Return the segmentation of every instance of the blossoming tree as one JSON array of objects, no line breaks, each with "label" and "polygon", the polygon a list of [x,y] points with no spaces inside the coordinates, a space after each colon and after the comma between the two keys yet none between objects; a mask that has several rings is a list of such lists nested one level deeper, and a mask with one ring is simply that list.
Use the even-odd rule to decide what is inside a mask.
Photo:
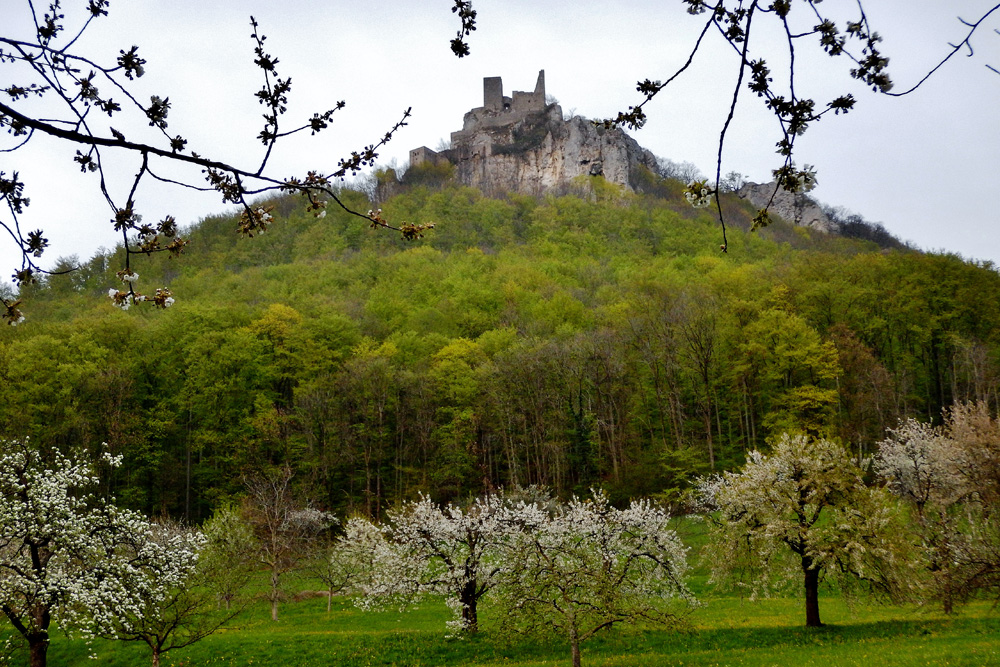
[{"label": "blossoming tree", "polygon": [[819,586],[824,577],[835,579],[845,593],[859,588],[900,600],[909,593],[906,576],[911,562],[897,513],[884,490],[866,486],[861,470],[841,446],[828,440],[784,435],[769,455],[753,450],[742,470],[702,479],[697,489],[706,508],[716,511],[711,532],[710,550],[713,582],[747,588],[754,596],[801,581],[805,595],[806,626],[822,626],[819,610]]},{"label": "blossoming tree", "polygon": [[357,551],[368,551],[371,555],[369,563],[370,575],[362,587],[364,595],[360,602],[365,607],[393,604],[408,605],[428,595],[442,595],[457,617],[449,626],[461,631],[474,632],[478,631],[478,604],[481,598],[496,585],[502,567],[496,558],[498,546],[508,535],[510,517],[502,494],[492,494],[477,499],[466,509],[450,504],[442,508],[426,496],[403,505],[401,509],[389,513],[387,524],[377,527],[358,518],[349,523],[342,542]]},{"label": "blossoming tree", "polygon": [[[115,507],[112,499],[99,499],[92,491],[99,479],[91,464],[79,457],[34,450],[25,443],[0,441],[0,608],[28,645],[31,667],[45,667],[52,623],[57,622],[63,629],[76,629],[87,635],[106,634],[114,635],[133,626],[128,619],[141,619],[149,603],[161,600],[170,589],[183,586],[186,575],[195,559],[199,540],[192,534],[165,542],[156,539],[152,525],[140,514]],[[107,457],[112,466],[120,465],[121,457]]]},{"label": "blossoming tree", "polygon": [[137,612],[125,612],[116,616],[111,627],[102,629],[100,634],[109,639],[145,643],[151,651],[152,667],[159,667],[163,653],[191,645],[212,634],[233,617],[238,610],[218,611],[214,586],[216,564],[203,558],[208,538],[200,532],[191,530],[168,520],[152,523],[151,539],[154,543],[173,554],[174,566],[181,580],[161,581],[158,572],[151,570],[145,574],[152,579],[137,590],[140,606]]},{"label": "blossoming tree", "polygon": [[939,600],[948,614],[955,604],[982,590],[1000,591],[1000,527],[997,508],[1000,504],[1000,420],[993,418],[985,402],[954,405],[946,414],[943,426],[934,426],[911,419],[901,422],[880,445],[874,466],[889,488],[912,507],[912,525],[919,536],[923,563],[930,577],[930,594]]},{"label": "blossoming tree", "polygon": [[626,510],[611,506],[606,495],[597,491],[591,500],[573,499],[550,512],[538,506],[524,503],[510,509],[510,524],[519,527],[502,546],[498,556],[503,568],[497,591],[496,605],[504,620],[501,627],[532,633],[554,630],[564,635],[570,644],[573,667],[581,667],[580,644],[607,627],[644,620],[663,625],[676,625],[683,610],[694,604],[694,597],[684,583],[687,550],[669,524],[670,516],[666,509],[649,501],[633,501]]}]

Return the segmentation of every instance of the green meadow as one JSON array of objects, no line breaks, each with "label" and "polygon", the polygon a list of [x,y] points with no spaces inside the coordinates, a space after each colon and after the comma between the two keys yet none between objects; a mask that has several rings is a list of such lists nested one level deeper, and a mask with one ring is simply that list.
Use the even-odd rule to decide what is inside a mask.
[{"label": "green meadow", "polygon": [[[991,601],[975,601],[948,617],[937,608],[849,604],[829,589],[819,604],[825,627],[810,630],[804,626],[804,600],[798,596],[752,601],[718,593],[707,583],[707,572],[698,554],[706,540],[704,524],[680,520],[676,528],[690,547],[691,575],[688,582],[701,603],[686,616],[680,628],[622,627],[601,634],[582,646],[584,667],[746,666],[750,667],[797,666],[919,667],[1000,665],[1000,613]],[[361,611],[347,598],[335,598],[331,612],[326,611],[326,598],[309,589],[310,582],[300,580],[295,598],[281,604],[279,621],[271,622],[268,601],[260,599],[221,631],[193,646],[164,654],[161,667],[240,667],[263,666],[298,667],[394,667],[477,666],[533,667],[571,664],[568,642],[561,636],[513,636],[495,626],[488,601],[481,609],[479,635],[448,639],[444,623],[452,617],[444,604],[435,600],[409,611]],[[91,644],[99,665],[126,667],[151,664],[146,646],[97,640]],[[49,652],[49,664],[68,667],[93,666],[84,641],[55,636]]]},{"label": "green meadow", "polygon": [[[988,602],[976,602],[949,618],[936,611],[912,608],[859,606],[851,609],[836,597],[821,600],[827,626],[810,630],[803,626],[801,599],[774,599],[752,602],[736,598],[709,596],[680,629],[627,628],[606,633],[583,645],[583,665],[596,666],[746,665],[854,666],[1000,665],[1000,617]],[[450,614],[443,604],[432,603],[410,612],[363,612],[346,600],[336,600],[332,612],[326,613],[325,600],[316,597],[283,604],[279,622],[272,622],[264,602],[247,610],[232,626],[191,647],[166,654],[161,665],[168,667],[279,665],[283,667],[356,666],[514,666],[569,665],[567,643],[558,636],[537,638],[507,637],[489,622],[489,608],[484,609],[484,628],[477,637],[446,639],[444,625]],[[118,667],[149,664],[148,651],[141,645],[94,641],[96,664]],[[56,636],[50,650],[50,664],[71,667],[94,664],[83,641]]]}]

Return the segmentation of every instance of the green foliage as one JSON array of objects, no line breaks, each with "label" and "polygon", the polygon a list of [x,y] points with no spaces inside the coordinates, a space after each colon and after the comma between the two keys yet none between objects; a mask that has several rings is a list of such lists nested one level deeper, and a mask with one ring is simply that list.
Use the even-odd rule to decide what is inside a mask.
[{"label": "green foliage", "polygon": [[[126,461],[107,483],[120,500],[135,508],[201,520],[240,491],[239,476],[257,466],[290,464],[330,508],[374,514],[434,482],[458,499],[492,485],[544,483],[565,494],[601,484],[616,502],[651,493],[677,498],[691,472],[730,467],[778,433],[790,431],[839,437],[864,455],[899,416],[936,414],[955,400],[982,398],[997,402],[1000,363],[1000,275],[952,256],[870,252],[867,244],[812,232],[805,238],[779,221],[754,236],[733,228],[726,256],[717,253],[716,228],[668,189],[651,194],[628,194],[596,177],[581,185],[580,196],[489,199],[471,188],[410,186],[380,204],[390,218],[437,226],[416,246],[368,229],[333,208],[319,221],[296,199],[273,200],[275,220],[265,235],[236,242],[229,217],[208,217],[189,231],[190,249],[180,261],[153,256],[143,268],[143,282],[168,285],[179,300],[168,312],[121,312],[111,308],[106,295],[122,257],[115,252],[97,255],[70,282],[35,287],[30,319],[16,328],[0,327],[0,429],[45,444],[79,444],[95,452],[104,441]],[[344,201],[364,210],[365,195],[344,190]],[[722,197],[736,214],[744,204]]]},{"label": "green foliage", "polygon": [[403,185],[437,188],[452,180],[454,176],[454,165],[446,159],[434,162],[427,161],[417,165],[410,166],[404,173],[400,181]]}]

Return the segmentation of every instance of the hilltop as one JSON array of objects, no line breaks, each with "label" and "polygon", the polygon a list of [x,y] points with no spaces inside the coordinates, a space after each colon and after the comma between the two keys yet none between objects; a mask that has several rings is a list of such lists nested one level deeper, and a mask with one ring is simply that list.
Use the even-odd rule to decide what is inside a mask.
[{"label": "hilltop", "polygon": [[451,134],[450,148],[437,152],[424,146],[410,151],[410,167],[446,164],[455,166],[455,179],[461,184],[476,188],[488,195],[497,196],[510,192],[538,196],[566,186],[579,176],[602,176],[609,182],[633,189],[639,167],[656,172],[657,158],[620,129],[606,129],[578,116],[566,119],[559,104],[547,102],[544,70],[540,71],[532,92],[513,91],[510,97],[504,95],[502,79],[497,77],[484,78],[484,105],[466,112],[462,129]]}]

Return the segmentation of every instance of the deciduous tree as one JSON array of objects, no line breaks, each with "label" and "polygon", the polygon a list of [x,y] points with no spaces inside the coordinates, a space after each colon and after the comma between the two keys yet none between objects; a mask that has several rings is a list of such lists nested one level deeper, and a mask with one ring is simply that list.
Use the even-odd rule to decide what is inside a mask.
[{"label": "deciduous tree", "polygon": [[892,502],[881,489],[865,486],[862,471],[842,447],[829,440],[782,436],[769,455],[753,450],[742,470],[703,479],[698,490],[706,506],[717,512],[712,519],[710,553],[713,581],[749,590],[752,597],[789,586],[798,578],[805,593],[806,626],[822,626],[819,610],[819,587],[824,578],[834,579],[844,592],[861,590],[902,600],[908,592],[906,574],[910,555],[899,538],[903,533]]},{"label": "deciduous tree", "polygon": [[[140,514],[115,507],[112,499],[98,499],[93,490],[100,480],[91,463],[76,455],[66,456],[53,450],[44,454],[22,442],[0,441],[0,606],[11,624],[29,645],[30,667],[45,667],[51,627],[56,622],[65,630],[77,629],[86,634],[117,634],[133,628],[131,620],[141,619],[150,604],[159,604],[174,587],[181,587],[197,552],[198,540],[190,535],[165,542],[157,539],[154,527]],[[111,466],[120,465],[121,457],[106,459]]]},{"label": "deciduous tree", "polygon": [[345,541],[354,544],[356,552],[363,543],[371,552],[371,576],[364,588],[363,606],[380,606],[388,603],[406,606],[428,595],[442,595],[457,617],[448,626],[461,632],[476,632],[478,628],[478,603],[497,583],[501,570],[497,557],[498,544],[505,540],[510,529],[505,500],[501,493],[475,499],[466,509],[450,503],[442,508],[426,496],[404,504],[398,511],[389,512],[387,524],[376,528],[357,519],[349,525]]},{"label": "deciduous tree", "polygon": [[314,556],[319,536],[334,523],[335,519],[331,514],[317,509],[296,495],[291,486],[292,472],[288,467],[267,473],[262,473],[249,477],[246,481],[247,494],[241,507],[241,515],[249,525],[254,536],[258,562],[268,570],[269,576],[268,598],[270,602],[272,620],[278,621],[278,605],[282,594],[281,581],[282,576],[297,569],[304,561]]},{"label": "deciduous tree", "polygon": [[137,613],[121,613],[112,627],[101,632],[104,637],[118,640],[145,643],[151,651],[152,667],[159,667],[163,654],[195,643],[212,634],[235,615],[239,610],[217,611],[215,592],[210,584],[216,573],[208,568],[214,565],[201,559],[206,539],[202,533],[189,530],[168,520],[152,524],[152,540],[174,554],[179,580],[163,580],[155,573],[151,573],[153,580],[139,591],[141,606]]},{"label": "deciduous tree", "polygon": [[683,580],[687,569],[686,550],[676,533],[669,528],[670,516],[666,509],[648,501],[634,501],[622,511],[610,505],[606,495],[597,491],[591,500],[574,499],[551,510],[536,504],[521,503],[511,509],[511,524],[519,528],[503,544],[500,555],[503,571],[497,590],[497,606],[505,620],[500,627],[535,633],[554,630],[568,639],[574,667],[581,667],[580,645],[600,631],[615,625],[646,621],[669,626],[677,624],[684,609],[695,603],[693,596]]},{"label": "deciduous tree", "polygon": [[921,560],[930,576],[930,594],[941,602],[945,611],[950,614],[955,604],[984,591],[1000,594],[1000,525],[997,508],[1000,504],[1000,422],[991,415],[986,402],[957,404],[947,412],[943,426],[933,426],[910,418],[900,423],[879,446],[876,469],[892,491],[912,506],[913,525],[921,541]]}]

